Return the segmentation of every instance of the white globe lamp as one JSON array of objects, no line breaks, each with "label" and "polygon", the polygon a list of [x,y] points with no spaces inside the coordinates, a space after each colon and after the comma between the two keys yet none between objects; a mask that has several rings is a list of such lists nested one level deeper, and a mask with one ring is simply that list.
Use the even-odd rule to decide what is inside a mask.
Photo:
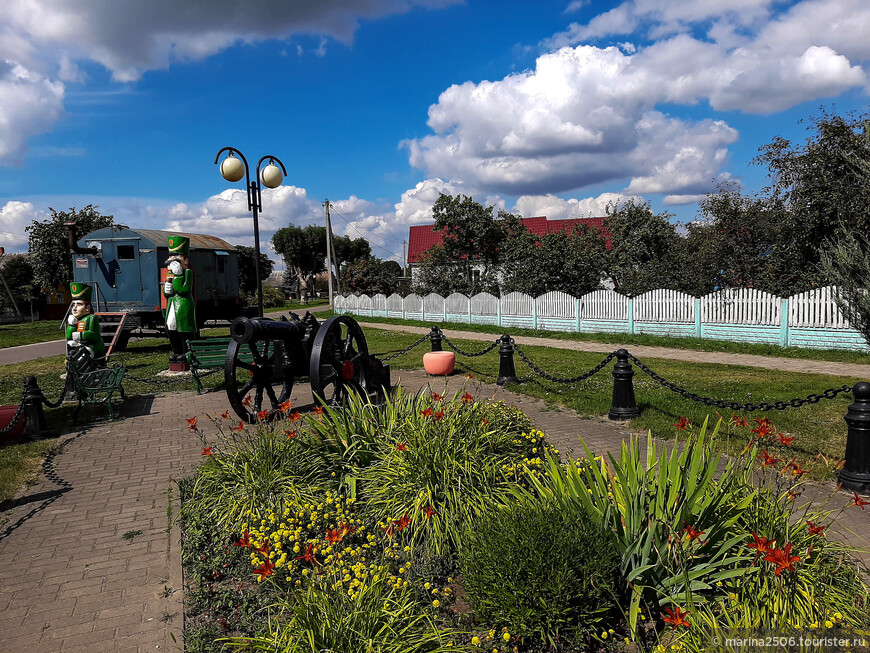
[{"label": "white globe lamp", "polygon": [[271,163],[261,170],[261,181],[267,188],[276,188],[282,184],[283,176],[281,169],[273,163]]},{"label": "white globe lamp", "polygon": [[245,174],[245,168],[243,163],[240,159],[233,156],[229,156],[221,163],[220,170],[222,175],[227,181],[236,182],[242,179]]}]

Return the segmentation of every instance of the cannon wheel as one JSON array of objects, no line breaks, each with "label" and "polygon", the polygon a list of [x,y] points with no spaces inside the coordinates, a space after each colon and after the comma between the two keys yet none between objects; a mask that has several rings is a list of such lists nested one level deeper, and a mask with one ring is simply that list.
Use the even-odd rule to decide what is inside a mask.
[{"label": "cannon wheel", "polygon": [[321,325],[315,336],[310,359],[309,376],[312,392],[316,400],[329,405],[337,405],[344,401],[351,390],[363,396],[367,396],[367,377],[368,349],[362,329],[356,321],[346,315],[332,316]]},{"label": "cannon wheel", "polygon": [[267,340],[256,342],[240,343],[233,339],[228,346],[225,368],[225,385],[228,398],[233,409],[240,418],[248,423],[255,423],[259,412],[269,410],[267,420],[273,419],[281,413],[280,404],[290,398],[293,384],[293,373],[292,364],[287,355],[283,342]]}]

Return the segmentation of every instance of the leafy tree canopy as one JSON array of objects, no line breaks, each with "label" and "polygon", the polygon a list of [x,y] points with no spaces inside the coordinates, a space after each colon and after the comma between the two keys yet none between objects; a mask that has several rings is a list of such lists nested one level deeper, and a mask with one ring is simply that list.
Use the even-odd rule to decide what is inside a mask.
[{"label": "leafy tree canopy", "polygon": [[[256,280],[256,268],[255,264],[256,254],[256,248],[242,245],[234,245],[238,255],[239,279],[240,289],[242,293],[249,294],[256,292],[257,287]],[[261,252],[260,257],[260,281],[263,282],[270,276],[274,268],[274,262]]]},{"label": "leafy tree canopy", "polygon": [[283,257],[288,276],[298,283],[300,298],[303,302],[307,301],[308,290],[313,289],[314,277],[325,270],[326,248],[326,231],[325,227],[310,225],[303,228],[293,225],[277,230],[272,239],[273,249]]},{"label": "leafy tree canopy", "polygon": [[401,273],[401,266],[393,260],[386,261],[370,256],[370,257],[357,259],[345,265],[342,271],[342,287],[349,292],[355,292],[363,294],[374,295],[380,293],[387,295],[397,292],[399,280]]},{"label": "leafy tree canopy", "polygon": [[64,222],[76,222],[76,238],[79,239],[91,232],[114,225],[114,218],[110,215],[101,215],[93,205],[88,205],[78,211],[74,207],[65,212],[59,212],[50,207],[51,217],[45,221],[34,221],[25,229],[29,235],[29,249],[35,282],[41,285],[52,289],[62,285],[67,285],[73,280],[73,258],[68,246],[68,229],[64,226]]},{"label": "leafy tree canopy", "polygon": [[17,308],[22,313],[29,313],[29,305],[41,297],[39,286],[34,281],[34,274],[32,265],[29,257],[22,254],[6,255],[3,266],[0,270],[6,285],[0,286],[0,309],[12,309]]}]

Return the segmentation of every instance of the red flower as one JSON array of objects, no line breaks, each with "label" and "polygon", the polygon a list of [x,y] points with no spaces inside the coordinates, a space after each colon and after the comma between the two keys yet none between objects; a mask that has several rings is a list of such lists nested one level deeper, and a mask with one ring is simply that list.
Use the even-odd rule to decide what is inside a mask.
[{"label": "red flower", "polygon": [[297,430],[284,430],[284,432],[287,438],[292,439],[297,437]]},{"label": "red flower", "polygon": [[240,421],[238,425],[232,428],[231,430],[240,431],[240,433],[243,429],[244,431],[245,423],[246,422]]},{"label": "red flower", "polygon": [[753,533],[754,542],[748,545],[750,549],[755,550],[758,555],[765,553],[772,549],[775,542],[764,537],[759,537],[757,534]]},{"label": "red flower", "polygon": [[354,532],[357,528],[344,523],[340,523],[339,527],[339,531],[340,531],[342,535],[348,535]]},{"label": "red flower", "polygon": [[287,413],[289,412],[293,405],[292,404],[289,400],[286,400],[286,401],[279,403],[279,409],[286,414]]},{"label": "red flower", "polygon": [[197,417],[195,416],[191,418],[186,418],[186,422],[188,423],[189,430],[194,431],[192,430],[196,430],[197,426]]},{"label": "red flower", "polygon": [[[464,402],[467,403],[473,402],[473,397],[474,396],[467,392],[465,392],[461,397]],[[474,378],[470,376],[472,375],[468,375],[468,378]]]},{"label": "red flower", "polygon": [[289,415],[289,418],[291,422],[293,422],[298,421],[301,417],[300,413],[297,411],[295,411]]},{"label": "red flower", "polygon": [[793,488],[787,492],[787,499],[789,500],[793,500],[801,496],[802,495],[802,491],[797,491],[797,490]]},{"label": "red flower", "polygon": [[852,501],[849,505],[850,507],[853,506],[861,507],[862,511],[866,505],[870,505],[870,502],[865,501],[856,493],[858,492],[853,492],[853,496]]},{"label": "red flower", "polygon": [[775,575],[779,576],[783,570],[787,570],[796,571],[793,565],[802,559],[798,556],[791,556],[790,554],[792,543],[788,542],[784,549],[775,548],[771,551],[763,559],[771,562],[777,566]]},{"label": "red flower", "polygon": [[267,557],[262,565],[253,569],[253,573],[259,577],[258,580],[262,580],[267,577],[273,574],[275,566],[273,562]]},{"label": "red flower", "polygon": [[767,417],[764,417],[760,418],[755,418],[754,421],[758,424],[763,427],[770,426],[770,419]]},{"label": "red flower", "polygon": [[425,410],[421,411],[420,412],[421,415],[425,417],[430,417],[433,413],[433,411],[431,407],[427,407]]},{"label": "red flower", "polygon": [[314,550],[314,545],[310,543],[306,548],[304,553],[296,558],[296,560],[301,560],[318,565],[320,565],[316,558],[316,553]]},{"label": "red flower", "polygon": [[691,624],[685,618],[690,613],[686,612],[683,612],[679,606],[677,606],[675,611],[670,608],[664,608],[668,616],[663,617],[663,622],[671,624],[671,627],[675,629],[680,626],[690,628]]},{"label": "red flower", "polygon": [[793,442],[795,441],[795,436],[789,437],[782,433],[778,433],[777,435],[779,439],[781,445],[786,446],[793,446]]},{"label": "red flower", "polygon": [[343,530],[336,528],[338,529],[328,529],[325,537],[325,541],[331,545],[333,545],[341,542],[343,538],[344,534]]},{"label": "red flower", "polygon": [[433,401],[441,401],[443,398],[443,396],[434,391],[432,392],[431,393],[431,397]]},{"label": "red flower", "polygon": [[257,412],[256,416],[258,420],[262,421],[268,418],[270,411],[268,410],[262,410]]},{"label": "red flower", "polygon": [[776,463],[781,462],[781,459],[777,459],[770,456],[766,450],[762,450],[761,454],[757,457],[762,460],[762,466],[774,466]]},{"label": "red flower", "polygon": [[468,380],[476,378],[472,375],[473,374],[468,373],[466,373],[466,379]]},{"label": "red flower", "polygon": [[404,451],[403,452],[407,450],[407,446],[406,443],[401,442],[403,443],[397,443],[396,446],[397,450],[402,451]]},{"label": "red flower", "polygon": [[809,527],[809,531],[811,535],[820,535],[824,531],[825,527],[820,525],[814,524],[811,520],[806,522]]},{"label": "red flower", "polygon": [[488,424],[488,420],[485,418],[483,418],[481,423],[484,425]]},{"label": "red flower", "polygon": [[672,424],[678,429],[688,429],[691,427],[691,423],[688,418],[684,416],[680,418],[679,422]]},{"label": "red flower", "polygon": [[249,531],[246,529],[242,537],[234,543],[234,546],[247,547],[251,546]]},{"label": "red flower", "polygon": [[267,557],[268,557],[269,551],[269,542],[265,541],[261,547],[255,549],[258,551],[258,552]]},{"label": "red flower", "polygon": [[810,470],[801,469],[797,462],[793,462],[788,465],[781,471],[785,472],[790,466],[792,469],[791,474],[799,478],[803,475],[809,473]]},{"label": "red flower", "polygon": [[251,406],[253,402],[252,398],[248,394],[242,402],[243,406],[249,407]]},{"label": "red flower", "polygon": [[209,447],[204,447],[202,450],[202,455],[205,456],[211,456],[212,454],[212,447],[208,446]]},{"label": "red flower", "polygon": [[390,523],[387,527],[380,526],[381,530],[383,530],[388,538],[392,538],[394,533],[395,525],[394,523]]},{"label": "red flower", "polygon": [[434,508],[434,507],[430,505],[430,506],[427,507],[422,509],[422,511],[424,515],[427,519],[437,514],[437,512]]},{"label": "red flower", "polygon": [[221,418],[227,420],[229,419],[229,411],[227,410],[223,413],[221,414]]},{"label": "red flower", "polygon": [[736,426],[742,426],[747,427],[750,425],[744,415],[739,417],[733,414],[730,422]]},{"label": "red flower", "polygon": [[441,420],[444,416],[444,412],[442,411],[437,411],[433,413],[433,418],[437,420]]},{"label": "red flower", "polygon": [[694,527],[684,523],[686,525],[681,534],[688,536],[689,542],[695,539],[699,539],[701,535],[705,534],[705,532],[696,530]]},{"label": "red flower", "polygon": [[760,439],[772,434],[774,431],[769,424],[762,424],[757,427],[750,432],[756,433]]},{"label": "red flower", "polygon": [[322,406],[316,406],[314,409],[314,414],[317,415],[322,415],[324,411]]},{"label": "red flower", "polygon": [[400,531],[407,527],[407,526],[411,524],[411,520],[407,512],[403,516],[394,522],[397,530]]}]

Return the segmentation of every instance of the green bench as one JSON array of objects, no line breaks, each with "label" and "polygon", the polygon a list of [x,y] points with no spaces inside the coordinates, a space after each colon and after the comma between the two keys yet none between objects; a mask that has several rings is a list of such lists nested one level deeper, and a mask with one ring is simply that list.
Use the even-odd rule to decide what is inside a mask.
[{"label": "green bench", "polygon": [[[187,360],[194,378],[198,394],[202,393],[203,387],[198,373],[203,370],[221,369],[225,367],[227,351],[232,338],[226,337],[218,337],[206,339],[188,341]],[[238,353],[238,360],[248,363],[253,363],[253,356],[248,347],[241,347]]]},{"label": "green bench", "polygon": [[126,372],[126,368],[122,366],[106,367],[104,362],[96,361],[85,348],[81,348],[69,354],[67,364],[67,373],[72,379],[72,388],[75,392],[78,404],[72,415],[73,422],[84,404],[101,404],[106,407],[112,420],[116,417],[111,399],[115,392],[119,392],[122,400],[126,398],[122,385],[123,378]]}]

